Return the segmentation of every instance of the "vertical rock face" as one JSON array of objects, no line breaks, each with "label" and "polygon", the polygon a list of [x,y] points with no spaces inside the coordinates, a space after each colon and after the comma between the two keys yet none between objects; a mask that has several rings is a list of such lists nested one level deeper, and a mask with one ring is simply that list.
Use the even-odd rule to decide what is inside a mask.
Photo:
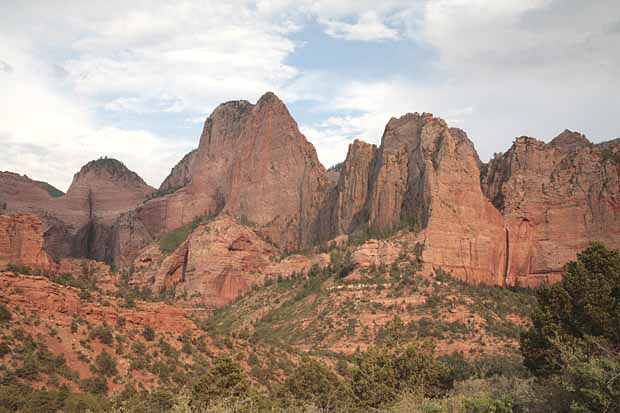
[{"label": "vertical rock face", "polygon": [[187,185],[191,182],[191,173],[196,155],[196,150],[193,150],[184,156],[178,164],[174,166],[169,175],[163,182],[157,193],[164,194],[172,193],[181,188]]},{"label": "vertical rock face", "polygon": [[359,228],[367,227],[379,230],[386,230],[407,227],[421,232],[421,240],[425,246],[423,258],[430,269],[442,268],[467,281],[502,284],[505,270],[505,233],[501,215],[481,191],[479,161],[472,144],[463,131],[449,128],[444,121],[431,115],[414,113],[389,121],[379,148],[359,142],[352,144],[340,176],[336,208],[336,222],[341,233],[350,233]]},{"label": "vertical rock face", "polygon": [[[273,93],[267,93],[254,105],[245,101],[234,101],[220,105],[206,120],[198,149],[177,166],[160,191],[164,192],[180,183],[186,184],[174,193],[150,200],[138,209],[136,217],[153,237],[192,221],[195,217],[206,214],[216,214],[223,211],[237,218],[242,222],[254,225],[256,230],[280,248],[291,250],[313,244],[318,236],[318,226],[319,208],[322,202],[323,189],[329,185],[325,170],[318,160],[315,149],[300,132],[284,104]],[[132,256],[135,251],[120,251],[121,255]]]},{"label": "vertical rock face", "polygon": [[532,277],[559,274],[565,261],[575,259],[576,253],[582,249],[591,241],[600,240],[612,247],[620,247],[620,143],[616,142],[593,145],[582,134],[566,131],[547,144],[532,138],[522,137],[517,139],[509,151],[491,160],[485,169],[482,181],[483,190],[505,217],[510,243],[508,266],[509,277],[514,281],[520,274]]},{"label": "vertical rock face", "polygon": [[43,230],[43,226],[41,222],[36,216],[29,214],[18,214],[13,216],[4,215],[0,215],[0,267],[4,268],[7,264],[12,264],[44,269],[49,269],[52,263],[50,258],[44,250]]},{"label": "vertical rock face", "polygon": [[[398,119],[392,118],[387,125],[371,172],[368,205],[368,226],[378,229],[396,227],[406,215],[422,217],[426,214],[419,208],[424,209],[428,202],[421,202],[416,197],[424,193],[426,185],[424,173],[424,151],[429,149],[422,147],[422,132],[427,122],[433,120],[432,115],[424,114],[420,115],[416,113],[406,115]],[[433,147],[436,143],[429,139],[427,131],[425,139],[426,144]],[[405,198],[409,201],[405,205]],[[434,127],[429,124],[429,128]]]},{"label": "vertical rock face", "polygon": [[[327,172],[319,162],[314,148],[301,133],[284,104],[270,92],[253,104],[240,100],[219,105],[205,122],[198,148],[182,158],[156,192],[118,161],[103,158],[83,166],[65,195],[29,178],[9,173],[0,173],[0,213],[31,212],[41,218],[47,250],[57,257],[89,257],[129,267],[139,255],[146,269],[136,282],[164,289],[179,283],[189,294],[214,294],[205,301],[223,302],[275,269],[258,256],[271,257],[279,251],[310,247],[333,238],[362,231],[389,233],[403,228],[415,231],[411,239],[424,245],[422,259],[426,270],[442,268],[469,282],[530,285],[558,278],[563,264],[594,239],[620,248],[620,140],[594,145],[582,135],[567,130],[547,144],[529,137],[518,138],[510,150],[483,165],[466,133],[429,114],[408,114],[388,121],[379,147],[354,140],[343,165]],[[220,222],[223,236],[192,235],[182,247],[169,257],[155,259],[154,240],[206,214],[233,217]],[[236,261],[229,271],[222,266],[227,259]]]},{"label": "vertical rock face", "polygon": [[[503,285],[505,276],[506,236],[501,215],[483,194],[480,185],[480,171],[478,165],[478,159],[472,144],[463,131],[456,129],[447,129],[444,125],[423,130],[422,148],[426,147],[424,159],[424,176],[428,186],[427,193],[415,194],[414,199],[431,201],[421,218],[425,226],[424,232],[425,240],[424,261],[431,264],[435,269],[440,267],[451,272],[458,277],[468,282],[496,284]],[[425,137],[427,143],[435,142],[435,146],[425,145]],[[415,169],[422,171],[422,166]]]},{"label": "vertical rock face", "polygon": [[267,93],[253,106],[241,101],[221,106],[206,122],[197,153],[196,166],[193,171],[192,189],[208,194],[211,204],[207,209],[216,210],[219,201],[230,214],[255,223],[263,234],[285,249],[295,249],[312,243],[314,227],[320,201],[320,190],[327,185],[325,170],[318,160],[315,149],[299,131],[297,125],[282,102],[273,93]]},{"label": "vertical rock face", "polygon": [[377,151],[376,145],[368,144],[359,140],[355,140],[349,147],[347,157],[342,167],[337,186],[337,199],[334,209],[336,228],[339,233],[349,233],[367,221],[366,205],[370,183],[370,174]]}]

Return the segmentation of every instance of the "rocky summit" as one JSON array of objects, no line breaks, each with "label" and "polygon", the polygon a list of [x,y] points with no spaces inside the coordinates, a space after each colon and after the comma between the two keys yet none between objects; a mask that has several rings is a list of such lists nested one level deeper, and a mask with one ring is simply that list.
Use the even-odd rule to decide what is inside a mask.
[{"label": "rocky summit", "polygon": [[[563,264],[593,240],[601,240],[612,246],[620,246],[619,142],[595,144],[579,133],[565,131],[548,143],[527,137],[517,138],[510,149],[483,164],[465,132],[428,113],[411,113],[388,121],[379,147],[357,140],[352,143],[341,167],[327,171],[318,160],[315,149],[300,132],[284,103],[272,93],[266,93],[255,105],[243,100],[220,104],[206,120],[197,149],[187,154],[173,169],[157,191],[117,160],[104,158],[88,163],[78,172],[66,194],[53,193],[42,183],[8,172],[0,174],[0,204],[3,214],[33,213],[41,222],[46,253],[52,258],[75,257],[102,260],[120,269],[137,268],[134,284],[159,289],[176,285],[218,306],[273,272],[268,263],[276,256],[302,250],[311,251],[346,240],[381,238],[406,239],[421,246],[421,264],[426,271],[444,270],[470,283],[531,286],[560,278]],[[177,232],[184,239],[167,252],[160,251],[160,241]],[[216,225],[208,237],[198,231]],[[368,250],[363,243],[352,249]],[[217,253],[217,244],[228,246]],[[232,251],[247,251],[238,257]],[[207,223],[217,216],[221,221]]]}]

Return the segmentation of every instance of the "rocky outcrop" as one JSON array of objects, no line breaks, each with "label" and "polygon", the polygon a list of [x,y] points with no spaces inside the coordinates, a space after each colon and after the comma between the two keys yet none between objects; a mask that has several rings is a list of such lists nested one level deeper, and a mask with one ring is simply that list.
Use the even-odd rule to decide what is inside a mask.
[{"label": "rocky outcrop", "polygon": [[[123,388],[127,382],[143,383],[147,389],[157,385],[157,374],[132,368],[129,351],[114,351],[139,342],[150,353],[161,354],[160,342],[165,341],[180,354],[176,361],[183,364],[193,362],[181,351],[181,344],[178,338],[187,334],[193,339],[200,338],[211,351],[217,351],[203,331],[192,321],[188,310],[161,302],[143,302],[136,300],[129,309],[124,300],[95,292],[84,294],[82,290],[55,283],[46,277],[21,275],[0,271],[0,301],[12,314],[12,325],[20,325],[26,336],[37,337],[37,343],[43,343],[53,357],[59,357],[67,367],[78,375],[72,383],[61,376],[53,382],[47,382],[44,374],[40,373],[33,379],[35,383],[50,386],[66,385],[78,391],[80,380],[94,375],[91,362],[103,351],[114,357],[119,380],[107,380],[110,391]],[[92,330],[108,326],[115,335],[126,338],[126,344],[120,344],[114,340],[108,341],[93,339]],[[18,351],[10,351],[3,359],[3,363],[17,369],[22,361]],[[148,341],[140,334],[147,326],[153,329],[156,340]],[[6,327],[2,334],[8,332],[8,323],[0,327]]]},{"label": "rocky outcrop", "polygon": [[163,182],[157,192],[161,195],[172,193],[181,188],[187,185],[191,182],[191,173],[196,155],[196,150],[193,150],[184,156],[178,164],[174,166],[167,178]]},{"label": "rocky outcrop", "polygon": [[238,223],[231,216],[223,215],[208,223],[198,226],[176,250],[169,255],[162,254],[158,243],[154,243],[145,248],[134,262],[134,272],[131,278],[131,283],[136,286],[149,288],[156,294],[170,295],[174,297],[207,306],[220,306],[233,299],[257,283],[263,282],[266,278],[305,272],[313,265],[323,266],[329,264],[329,255],[320,254],[311,258],[295,255],[282,260],[278,259],[279,252],[275,247],[260,237],[253,229]]},{"label": "rocky outcrop", "polygon": [[576,253],[595,240],[600,240],[612,247],[620,247],[620,143],[591,144],[583,135],[569,131],[565,131],[549,143],[526,137],[518,138],[508,152],[492,159],[486,167],[482,179],[482,186],[485,192],[504,216],[509,240],[509,253],[507,262],[509,283],[519,283],[518,276],[526,276],[522,283],[530,284],[538,279],[560,274],[564,263],[576,258]]},{"label": "rocky outcrop", "polygon": [[484,196],[480,186],[479,160],[472,144],[463,131],[449,128],[444,121],[429,114],[414,113],[392,120],[387,125],[379,149],[357,141],[352,145],[340,177],[337,210],[338,229],[342,232],[354,232],[360,228],[367,228],[379,233],[405,228],[419,233],[419,239],[425,245],[423,259],[429,270],[442,268],[467,281],[503,284],[505,257],[505,235],[502,216]]},{"label": "rocky outcrop", "polygon": [[[182,184],[176,192],[152,199],[136,209],[131,226],[144,226],[149,234],[141,245],[147,246],[151,239],[190,222],[199,216],[224,212],[255,228],[257,232],[281,249],[293,250],[314,244],[319,236],[319,212],[324,190],[329,184],[325,169],[319,162],[314,148],[301,133],[284,104],[273,93],[267,93],[254,105],[246,101],[235,101],[222,104],[206,120],[198,148],[176,167],[159,192],[164,193]],[[118,255],[130,258],[136,251],[121,250]]]},{"label": "rocky outcrop", "polygon": [[178,249],[168,256],[162,254],[157,243],[153,244],[142,253],[135,262],[135,272],[131,280],[132,284],[150,287],[157,294],[167,293],[196,302],[209,305],[221,305],[234,298],[255,283],[264,280],[264,271],[275,256],[277,250],[258,236],[249,228],[239,224],[229,217],[223,216],[195,229]]},{"label": "rocky outcrop", "polygon": [[36,216],[28,214],[19,214],[11,216],[0,215],[0,269],[10,264],[46,270],[50,269],[53,263],[50,258],[44,250],[43,230],[43,226],[41,222]]},{"label": "rocky outcrop", "polygon": [[46,186],[29,178],[9,173],[0,173],[0,208],[6,213],[28,212],[37,215],[43,223],[46,250],[54,257],[86,257],[101,260],[111,260],[115,247],[115,222],[120,215],[128,212],[144,201],[155,190],[147,185],[136,173],[129,170],[120,162],[113,159],[104,158],[88,163],[75,175],[72,184],[66,194],[59,197],[57,192],[52,196]]}]

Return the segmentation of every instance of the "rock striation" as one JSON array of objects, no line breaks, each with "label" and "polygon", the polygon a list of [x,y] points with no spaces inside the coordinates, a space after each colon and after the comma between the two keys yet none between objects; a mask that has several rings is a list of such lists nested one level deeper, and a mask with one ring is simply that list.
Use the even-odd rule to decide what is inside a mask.
[{"label": "rock striation", "polygon": [[162,253],[157,242],[145,248],[134,262],[134,272],[130,280],[135,286],[148,288],[160,295],[167,295],[203,305],[212,306],[222,305],[246,291],[253,285],[263,281],[269,277],[307,271],[311,265],[326,265],[329,261],[326,253],[310,259],[302,256],[293,256],[279,261],[279,250],[263,239],[251,228],[240,224],[228,215],[222,215],[208,223],[198,226],[174,252],[168,255]]},{"label": "rock striation", "polygon": [[[324,189],[330,186],[325,169],[319,161],[314,148],[301,133],[283,102],[272,93],[265,93],[255,105],[245,101],[233,101],[218,106],[206,121],[197,150],[189,154],[176,166],[159,191],[162,196],[154,198],[137,208],[134,214],[123,219],[128,223],[120,226],[118,238],[137,240],[133,245],[119,244],[118,257],[135,257],[143,247],[160,235],[190,222],[198,216],[223,212],[253,226],[257,232],[281,249],[294,250],[314,244],[318,240],[319,213]],[[133,232],[136,227],[140,228],[140,233]]]},{"label": "rock striation", "polygon": [[5,215],[0,215],[0,269],[10,264],[46,270],[50,269],[52,265],[52,261],[44,249],[43,232],[43,226],[40,220],[36,216],[28,214],[19,214],[11,216]]},{"label": "rock striation", "polygon": [[[117,160],[103,159],[89,163],[76,176],[66,195],[54,198],[48,188],[23,176],[7,173],[0,174],[0,213],[30,212],[38,215],[43,223],[46,249],[55,257],[90,257],[136,271],[131,282],[208,304],[220,305],[268,276],[306,270],[312,264],[326,265],[329,257],[275,259],[283,253],[358,236],[390,238],[387,243],[371,241],[353,253],[360,266],[389,262],[402,243],[390,243],[396,234],[409,233],[408,241],[420,246],[422,269],[431,272],[443,269],[468,282],[504,285],[535,285],[560,278],[563,264],[591,241],[600,240],[614,247],[620,247],[620,140],[594,145],[583,135],[567,130],[548,143],[525,137],[518,138],[510,149],[483,165],[464,131],[449,127],[445,121],[427,113],[411,113],[388,121],[379,146],[354,140],[342,165],[326,171],[318,160],[315,149],[301,133],[283,102],[272,93],[267,93],[254,104],[237,100],[219,105],[205,121],[198,148],[183,157],[156,192]],[[207,216],[213,220],[197,229],[168,257],[160,252],[157,241],[161,236]]]},{"label": "rock striation", "polygon": [[582,135],[566,130],[548,143],[527,137],[519,137],[507,152],[493,158],[483,170],[482,185],[485,193],[503,215],[508,236],[509,253],[507,262],[508,284],[518,283],[518,276],[525,276],[521,284],[533,284],[539,278],[558,277],[566,261],[575,259],[576,253],[595,240],[602,241],[614,248],[620,248],[620,142],[612,142],[594,145]]}]

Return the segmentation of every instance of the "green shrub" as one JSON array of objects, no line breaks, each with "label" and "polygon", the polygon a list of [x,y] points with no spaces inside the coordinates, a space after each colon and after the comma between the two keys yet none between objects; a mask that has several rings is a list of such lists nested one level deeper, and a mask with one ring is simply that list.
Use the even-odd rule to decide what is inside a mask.
[{"label": "green shrub", "polygon": [[244,396],[248,393],[250,386],[241,367],[228,356],[223,356],[215,360],[213,368],[210,369],[192,384],[192,394],[198,405],[207,405],[217,399],[222,398],[236,398]]},{"label": "green shrub", "polygon": [[11,321],[12,319],[12,314],[10,311],[4,304],[0,303],[0,323],[7,323]]},{"label": "green shrub", "polygon": [[214,217],[210,213],[205,215],[196,217],[193,221],[182,226],[163,235],[160,239],[159,243],[160,249],[163,253],[168,254],[173,252],[186,240],[190,233],[200,225],[209,221]]},{"label": "green shrub", "polygon": [[96,339],[102,343],[110,346],[113,342],[113,333],[111,328],[107,324],[103,324],[93,328],[90,332],[88,338],[89,340]]},{"label": "green shrub", "polygon": [[142,334],[144,338],[148,341],[153,341],[155,338],[155,332],[153,328],[148,325],[145,325],[144,329]]},{"label": "green shrub", "polygon": [[391,402],[401,393],[405,391],[411,391],[421,394],[431,395],[435,392],[446,374],[445,367],[434,358],[434,350],[431,345],[426,343],[420,346],[414,345],[404,348],[389,349],[385,348],[371,348],[356,359],[356,366],[352,374],[351,386],[354,394],[360,405],[366,408],[376,408]]},{"label": "green shrub", "polygon": [[285,381],[280,390],[280,397],[311,403],[324,411],[335,411],[340,410],[348,406],[351,401],[351,393],[349,387],[342,382],[334,373],[323,364],[313,360],[305,360],[299,365]]},{"label": "green shrub", "polygon": [[28,275],[32,274],[32,270],[30,267],[21,265],[17,265],[12,263],[9,263],[6,267],[6,271],[14,272],[19,274]]},{"label": "green shrub", "polygon": [[330,254],[330,268],[332,273],[339,277],[345,277],[353,270],[354,266],[352,259],[352,253],[348,248],[344,249],[338,248],[333,250]]},{"label": "green shrub", "polygon": [[612,162],[617,165],[620,164],[620,151],[618,151],[614,152],[611,148],[607,148],[602,151],[601,155],[604,160],[608,160]]},{"label": "green shrub", "polygon": [[86,378],[81,381],[80,387],[84,392],[91,393],[97,395],[104,395],[108,392],[108,388],[107,383],[105,377],[101,376],[91,376],[93,377]]},{"label": "green shrub", "polygon": [[95,363],[98,373],[104,376],[115,376],[117,373],[116,360],[108,353],[103,351],[95,358]]}]

